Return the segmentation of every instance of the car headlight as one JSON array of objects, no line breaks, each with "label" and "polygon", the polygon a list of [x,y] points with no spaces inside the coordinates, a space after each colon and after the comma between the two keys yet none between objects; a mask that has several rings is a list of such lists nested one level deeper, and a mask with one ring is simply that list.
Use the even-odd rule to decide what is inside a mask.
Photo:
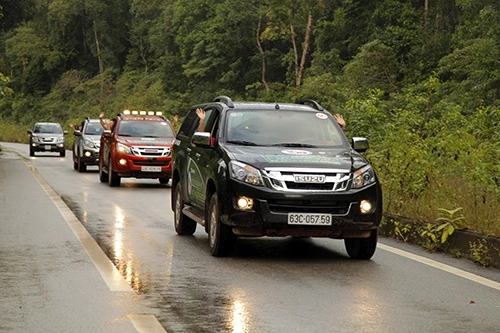
[{"label": "car headlight", "polygon": [[33,136],[33,139],[36,141],[40,141],[38,136]]},{"label": "car headlight", "polygon": [[366,165],[366,166],[354,172],[353,176],[352,187],[353,188],[361,188],[375,182],[375,174],[371,166],[370,165]]},{"label": "car headlight", "polygon": [[121,153],[130,154],[132,153],[131,148],[123,144],[119,143],[117,143],[116,147],[117,151]]},{"label": "car headlight", "polygon": [[83,147],[94,149],[92,148],[96,148],[96,147],[93,141],[87,140],[85,140],[83,144],[85,146]]},{"label": "car headlight", "polygon": [[64,137],[57,137],[56,140],[58,142],[63,142],[64,141]]},{"label": "car headlight", "polygon": [[263,185],[263,181],[259,170],[246,164],[240,162],[234,161],[230,161],[229,164],[230,177],[234,179],[248,183],[254,185]]}]

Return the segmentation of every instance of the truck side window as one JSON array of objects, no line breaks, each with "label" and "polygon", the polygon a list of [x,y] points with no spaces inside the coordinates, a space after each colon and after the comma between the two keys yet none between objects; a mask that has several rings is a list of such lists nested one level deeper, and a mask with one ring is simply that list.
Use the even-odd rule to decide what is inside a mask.
[{"label": "truck side window", "polygon": [[214,137],[218,128],[218,118],[219,112],[215,109],[208,109],[204,111],[206,111],[205,126],[204,132],[209,132],[211,133],[211,137]]},{"label": "truck side window", "polygon": [[194,132],[198,125],[199,119],[195,111],[195,109],[191,109],[186,116],[179,130],[178,135],[189,136],[191,136]]}]

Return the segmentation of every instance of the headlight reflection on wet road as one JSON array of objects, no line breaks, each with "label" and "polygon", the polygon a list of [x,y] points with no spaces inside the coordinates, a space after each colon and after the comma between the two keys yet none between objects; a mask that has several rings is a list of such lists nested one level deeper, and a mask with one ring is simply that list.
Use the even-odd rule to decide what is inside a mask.
[{"label": "headlight reflection on wet road", "polygon": [[121,208],[115,205],[114,208],[114,228],[115,226],[114,237],[113,248],[116,259],[123,259],[123,239],[122,228],[124,227],[125,219],[123,212]]},{"label": "headlight reflection on wet road", "polygon": [[249,325],[251,317],[248,311],[248,305],[242,300],[246,298],[242,290],[237,290],[232,298],[231,306],[230,310],[231,314],[231,333],[245,333],[250,331],[250,327]]},{"label": "headlight reflection on wet road", "polygon": [[123,210],[119,206],[115,205],[113,214],[114,220],[114,230],[111,236],[112,242],[112,248],[111,250],[113,255],[112,260],[114,262],[117,269],[133,289],[137,292],[139,292],[141,288],[141,283],[138,272],[132,259],[130,253],[125,253],[124,242],[124,235],[123,230],[126,225],[126,218]]},{"label": "headlight reflection on wet road", "polygon": [[385,311],[380,307],[383,307],[383,300],[377,292],[366,287],[355,286],[352,291],[355,298],[360,300],[352,304],[352,308],[350,312],[353,317],[353,322],[367,330],[378,331],[384,331],[384,321],[386,324],[388,319],[386,316],[391,311]]}]

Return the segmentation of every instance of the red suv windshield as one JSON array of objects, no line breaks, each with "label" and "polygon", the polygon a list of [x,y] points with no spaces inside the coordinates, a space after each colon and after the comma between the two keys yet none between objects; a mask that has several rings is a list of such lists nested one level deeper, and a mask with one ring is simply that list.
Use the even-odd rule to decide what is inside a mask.
[{"label": "red suv windshield", "polygon": [[141,121],[127,120],[123,120],[119,123],[118,134],[119,136],[140,137],[165,138],[171,138],[175,136],[170,125],[165,121]]}]

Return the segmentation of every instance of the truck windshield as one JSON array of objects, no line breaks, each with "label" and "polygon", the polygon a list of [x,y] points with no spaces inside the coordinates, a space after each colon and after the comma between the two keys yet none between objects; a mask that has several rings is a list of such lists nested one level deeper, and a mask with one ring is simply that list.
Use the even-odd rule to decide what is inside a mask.
[{"label": "truck windshield", "polygon": [[335,125],[335,121],[332,116],[323,112],[297,111],[271,110],[237,110],[228,112],[226,139],[228,143],[265,146],[308,147],[326,147],[339,146],[346,143],[344,134],[339,126]]},{"label": "truck windshield", "polygon": [[171,138],[175,136],[173,132],[171,127],[167,122],[163,121],[130,121],[124,120],[119,123],[118,134],[120,136],[141,137],[164,138]]},{"label": "truck windshield", "polygon": [[85,134],[90,135],[101,135],[104,129],[101,125],[100,123],[88,123],[85,129]]},{"label": "truck windshield", "polygon": [[45,133],[58,134],[62,134],[63,132],[62,127],[59,125],[61,124],[36,124],[36,125],[33,131],[35,133]]}]

